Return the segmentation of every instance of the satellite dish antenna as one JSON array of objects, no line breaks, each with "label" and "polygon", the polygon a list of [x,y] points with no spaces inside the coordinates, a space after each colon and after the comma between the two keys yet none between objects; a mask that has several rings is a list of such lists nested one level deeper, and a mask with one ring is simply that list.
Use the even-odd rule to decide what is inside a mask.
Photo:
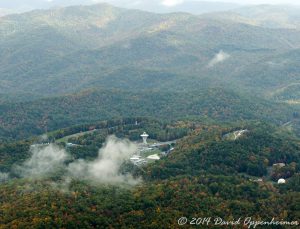
[{"label": "satellite dish antenna", "polygon": [[145,131],[141,136],[143,140],[143,144],[147,145],[148,143],[147,144],[147,139],[149,136]]}]

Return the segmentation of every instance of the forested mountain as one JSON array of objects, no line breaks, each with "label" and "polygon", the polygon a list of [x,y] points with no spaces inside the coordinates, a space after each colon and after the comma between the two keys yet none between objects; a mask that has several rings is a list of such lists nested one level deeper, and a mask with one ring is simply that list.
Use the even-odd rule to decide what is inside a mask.
[{"label": "forested mountain", "polygon": [[[4,228],[19,227],[71,227],[90,228],[99,227],[130,228],[177,228],[179,217],[197,214],[212,216],[213,221],[215,215],[224,219],[237,219],[242,216],[241,226],[245,220],[244,215],[250,215],[253,220],[265,219],[271,221],[270,215],[277,221],[297,222],[299,215],[298,207],[299,197],[299,140],[273,126],[257,122],[247,123],[233,123],[229,125],[206,125],[202,123],[192,123],[193,129],[188,136],[179,141],[174,152],[160,161],[153,163],[142,169],[137,169],[134,176],[142,178],[144,182],[132,187],[97,183],[97,180],[83,180],[79,178],[66,179],[66,165],[46,176],[38,178],[34,177],[16,178],[0,185],[0,208],[2,213],[0,219]],[[19,154],[23,157],[17,163],[22,163],[24,154],[20,152],[26,151],[29,143],[20,142],[15,144],[4,145],[0,152],[14,149],[14,154],[6,154],[1,158],[4,164],[8,164],[7,168],[11,167],[11,158]],[[69,153],[74,155],[81,151],[81,158],[86,158],[90,143],[86,140],[93,136],[92,144],[98,143],[99,137],[96,133],[79,137],[82,143],[80,148],[70,149]],[[248,133],[236,140],[229,140],[223,136],[239,128],[249,128]],[[165,131],[165,126],[156,122],[151,122],[142,126],[149,130],[160,126],[159,131]],[[278,175],[283,176],[289,181],[286,185],[278,185],[273,182]],[[179,122],[168,125],[169,130],[175,127],[188,127],[189,123]],[[279,162],[286,163],[285,167],[278,170],[272,169],[272,165]],[[131,133],[124,128],[117,128],[119,133]]]},{"label": "forested mountain", "polygon": [[[214,4],[189,2],[174,7],[196,14],[181,13],[160,14],[115,7],[107,4],[54,8],[0,17],[0,228],[178,228],[179,217],[188,217],[186,228],[190,228],[193,217],[212,217],[210,224],[197,223],[200,228],[209,225],[214,228],[234,227],[233,223],[214,225],[215,216],[230,221],[247,218],[254,220],[291,222],[290,229],[299,226],[300,143],[300,49],[299,8],[263,6],[237,8],[230,4]],[[197,15],[212,8],[229,11]],[[159,1],[147,1],[148,7],[157,5]],[[251,228],[242,222],[235,228]],[[148,136],[148,145],[140,140]],[[162,5],[156,12],[167,10]],[[208,8],[197,9],[198,4]]]},{"label": "forested mountain", "polygon": [[245,7],[241,8],[233,10],[233,11],[238,13],[242,16],[256,22],[260,26],[272,28],[281,28],[300,29],[300,16],[299,18],[300,7],[298,6],[282,5],[278,6],[266,5],[259,5],[261,6]]},{"label": "forested mountain", "polygon": [[300,16],[299,18],[300,6],[282,5],[277,6],[271,5],[257,5],[253,6],[241,7],[227,11],[203,15],[204,18],[214,18],[226,20],[233,22],[238,22],[247,24],[257,26],[268,28],[282,28],[295,29],[300,30]]},{"label": "forested mountain", "polygon": [[[225,107],[229,107],[230,119],[253,118],[274,117],[269,115],[269,107],[276,107],[273,101],[290,103],[290,107],[283,108],[276,119],[281,123],[290,119],[297,110],[298,95],[296,90],[288,90],[299,83],[298,67],[299,63],[300,30],[285,28],[271,28],[254,25],[237,20],[226,20],[211,16],[197,16],[183,13],[163,14],[148,13],[141,11],[118,8],[105,4],[92,6],[76,6],[46,10],[39,10],[18,15],[11,15],[0,19],[0,84],[1,134],[12,137],[23,136],[24,128],[30,133],[40,133],[44,128],[40,127],[46,117],[53,117],[53,121],[49,121],[49,129],[64,127],[70,124],[111,117],[130,116],[133,109],[118,109],[120,98],[123,104],[131,104],[138,110],[134,111],[140,115],[167,117],[169,112],[175,114],[173,118],[203,114],[212,109],[222,113]],[[225,93],[224,97],[207,92],[208,88],[221,88]],[[251,108],[254,103],[267,105],[257,109],[261,115],[253,115]],[[231,107],[236,102],[229,102],[232,94],[240,105]],[[105,108],[99,103],[104,97],[108,98]],[[184,103],[196,108],[197,112],[187,108]],[[209,112],[207,116],[211,118],[219,116]],[[77,98],[84,98],[85,107]],[[260,96],[265,97],[265,101],[258,101]],[[67,106],[79,108],[69,110]],[[222,99],[217,105],[214,100]]]},{"label": "forested mountain", "polygon": [[171,91],[162,92],[158,90],[145,90],[143,93],[139,92],[130,92],[122,90],[91,90],[72,95],[43,99],[32,101],[4,104],[0,106],[1,113],[0,136],[5,139],[23,138],[32,135],[41,134],[47,130],[53,130],[72,125],[113,118],[139,116],[160,118],[164,120],[175,120],[184,118],[189,119],[203,119],[214,120],[220,122],[229,122],[241,120],[262,120],[271,122],[280,125],[293,119],[298,120],[297,113],[298,109],[294,109],[291,105],[273,103],[254,96],[247,96],[219,88],[213,88],[203,89],[199,90],[173,92]]},{"label": "forested mountain", "polygon": [[[197,14],[227,10],[234,9],[241,6],[238,4],[222,2],[196,1],[194,0],[183,1],[155,0],[145,0],[141,1],[131,0],[107,0],[107,2],[116,6],[122,7],[130,9],[136,9],[158,13],[183,12]],[[16,12],[23,12],[28,11],[34,9],[46,9],[53,8],[64,7],[72,5],[81,5],[94,4],[97,2],[104,2],[106,1],[96,0],[49,0],[45,1],[35,0],[26,0],[25,5],[19,3],[24,1],[16,0],[11,0],[7,2],[1,1],[0,7]]]},{"label": "forested mountain", "polygon": [[117,0],[112,0],[111,3],[115,5],[132,9],[132,8],[137,9],[158,13],[182,12],[184,12],[198,15],[199,14],[229,10],[242,7],[238,4],[227,2],[221,2],[199,1],[192,0],[184,1],[171,1],[151,0],[141,1],[137,2],[133,0],[125,0],[121,2]]},{"label": "forested mountain", "polygon": [[[268,125],[253,122],[248,124],[244,124],[243,129],[247,129],[247,133],[238,140],[231,140],[225,137],[227,133],[232,132],[236,127],[232,129],[225,127],[216,126],[202,127],[193,132],[192,136],[184,140],[175,152],[170,155],[167,161],[161,161],[151,168],[151,176],[155,178],[157,176],[165,179],[176,174],[178,175],[187,173],[196,175],[202,172],[214,173],[226,175],[231,175],[237,173],[244,173],[251,176],[267,176],[268,168],[274,164],[279,162],[287,164],[299,161],[299,143],[297,138],[293,139],[287,133]],[[174,169],[173,164],[177,165]],[[297,170],[300,168],[296,166]],[[192,162],[197,161],[197,163]]]},{"label": "forested mountain", "polygon": [[[104,4],[93,6],[82,6],[62,8],[43,11],[39,10],[19,15],[13,15],[2,18],[0,22],[0,70],[1,93],[33,93],[39,95],[48,95],[70,93],[91,87],[122,88],[117,78],[125,78],[126,89],[134,89],[126,82],[135,81],[135,74],[148,79],[140,83],[138,88],[143,89],[148,86],[147,82],[151,80],[153,88],[159,86],[162,80],[170,81],[160,76],[159,82],[152,74],[148,75],[149,71],[157,71],[161,74],[171,74],[177,75],[171,82],[180,85],[181,79],[187,79],[193,84],[208,84],[212,86],[221,84],[225,86],[232,85],[248,90],[248,82],[235,80],[253,73],[246,66],[261,64],[268,64],[276,56],[282,55],[300,47],[300,31],[284,28],[273,29],[249,25],[238,21],[220,20],[216,18],[205,18],[181,13],[161,15],[134,10],[127,10]],[[260,94],[262,88],[269,87],[268,82],[254,86]],[[272,71],[265,74],[271,75]],[[187,91],[190,87],[184,87]],[[293,74],[288,71],[287,75]]]}]

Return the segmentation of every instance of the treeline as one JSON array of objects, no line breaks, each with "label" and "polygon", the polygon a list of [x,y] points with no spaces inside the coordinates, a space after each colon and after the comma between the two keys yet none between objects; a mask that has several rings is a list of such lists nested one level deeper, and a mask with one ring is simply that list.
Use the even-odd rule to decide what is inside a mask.
[{"label": "treeline", "polygon": [[9,172],[11,169],[12,165],[16,164],[14,163],[19,163],[27,159],[30,155],[29,150],[32,143],[29,139],[28,141],[21,141],[9,143],[0,144],[0,172]]},{"label": "treeline", "polygon": [[[48,133],[47,136],[39,136],[31,138],[22,141],[8,142],[0,144],[0,172],[9,171],[13,164],[19,163],[28,158],[30,154],[29,149],[32,144],[55,142],[59,144],[63,147],[68,143],[78,144],[80,147],[67,147],[68,152],[75,158],[94,158],[98,156],[98,151],[109,135],[115,135],[120,138],[126,138],[133,141],[141,140],[140,135],[145,131],[149,133],[150,138],[160,141],[168,141],[182,138],[192,131],[195,127],[196,123],[191,121],[178,121],[174,122],[160,121],[153,119],[136,117],[138,118],[134,118],[114,119],[105,121],[101,121],[88,124],[72,126],[67,128]],[[63,138],[67,138],[63,141],[59,141]]]},{"label": "treeline", "polygon": [[249,131],[236,140],[228,140],[223,138],[224,134],[232,132],[237,129],[219,126],[204,126],[196,130],[190,137],[185,139],[169,157],[157,163],[149,168],[148,173],[152,179],[167,179],[176,175],[181,175],[185,174],[196,175],[203,173],[216,174],[226,174],[226,175],[243,173],[250,176],[263,177],[268,177],[268,168],[277,163],[283,163],[288,166],[274,171],[272,175],[274,182],[278,178],[289,178],[300,171],[300,147],[297,139],[292,138],[288,135],[276,135],[276,128],[264,123],[256,123],[255,126],[245,126]]},{"label": "treeline", "polygon": [[63,228],[147,228],[178,228],[178,219],[183,216],[190,218],[197,217],[221,217],[225,220],[231,220],[246,217],[251,217],[255,220],[270,221],[274,216],[276,220],[293,221],[299,219],[298,204],[300,200],[299,192],[294,188],[300,186],[299,179],[293,181],[293,186],[288,185],[284,187],[266,184],[260,185],[235,176],[220,175],[180,176],[157,182],[148,182],[139,187],[127,188],[105,185],[92,185],[84,182],[72,181],[67,192],[51,187],[48,181],[42,181],[34,182],[26,180],[15,180],[0,186],[0,196],[1,212],[0,219],[3,228],[23,227],[38,228],[58,227]]},{"label": "treeline", "polygon": [[[260,122],[240,123],[222,126],[216,125],[205,125],[201,123],[177,122],[173,124],[153,121],[147,122],[139,120],[142,127],[155,130],[160,128],[161,134],[173,128],[190,128],[189,135],[178,142],[174,151],[166,157],[142,169],[133,170],[135,176],[143,177],[143,182],[136,186],[117,186],[80,181],[73,179],[65,187],[63,174],[58,173],[55,177],[38,180],[15,179],[0,185],[0,221],[4,228],[22,227],[41,228],[53,227],[66,228],[109,228],[178,228],[178,218],[184,216],[191,217],[221,217],[228,221],[242,217],[251,217],[255,220],[271,220],[274,216],[276,220],[294,221],[299,219],[300,160],[299,140],[273,126]],[[269,177],[266,169],[279,162],[286,163],[285,171],[295,167],[294,173],[287,174],[287,184],[279,185]],[[236,140],[224,138],[226,134],[244,128],[250,130]],[[97,138],[96,132],[77,138],[81,141]],[[120,133],[126,135],[132,131],[128,126],[124,126]],[[263,181],[254,181],[258,177],[263,177]],[[93,147],[87,141],[85,147]],[[10,149],[16,151],[17,144]]]},{"label": "treeline", "polygon": [[127,117],[148,117],[167,120],[174,120],[191,118],[202,119],[210,119],[222,122],[227,122],[241,120],[248,120],[252,119],[265,120],[276,123],[283,123],[289,121],[293,116],[294,111],[284,104],[276,104],[253,97],[243,96],[228,90],[217,88],[210,88],[197,91],[191,91],[165,92],[152,90],[140,92],[132,92],[117,90],[86,91],[81,93],[62,97],[50,98],[27,102],[2,104],[0,107],[0,139],[23,139],[29,136],[42,134],[47,131],[51,131],[64,128],[75,125],[95,122],[99,120],[117,119]]}]

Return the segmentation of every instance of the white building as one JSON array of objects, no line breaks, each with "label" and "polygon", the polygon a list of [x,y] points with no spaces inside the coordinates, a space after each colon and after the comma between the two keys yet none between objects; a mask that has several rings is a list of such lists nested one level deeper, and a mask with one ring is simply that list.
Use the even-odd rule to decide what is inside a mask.
[{"label": "white building", "polygon": [[156,160],[160,160],[160,156],[159,158],[158,154],[155,154],[148,156],[147,159]]},{"label": "white building", "polygon": [[282,178],[278,180],[278,184],[285,184],[286,182],[286,180]]},{"label": "white building", "polygon": [[272,167],[279,167],[280,168],[285,167],[285,163],[277,163],[272,165],[274,166]]}]

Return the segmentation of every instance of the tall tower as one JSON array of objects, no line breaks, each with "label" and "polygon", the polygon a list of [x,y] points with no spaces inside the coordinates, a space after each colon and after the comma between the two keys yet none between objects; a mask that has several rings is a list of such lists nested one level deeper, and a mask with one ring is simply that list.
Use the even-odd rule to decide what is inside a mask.
[{"label": "tall tower", "polygon": [[147,139],[149,136],[145,131],[141,136],[143,140],[143,144],[147,145],[148,143],[147,144]]}]

